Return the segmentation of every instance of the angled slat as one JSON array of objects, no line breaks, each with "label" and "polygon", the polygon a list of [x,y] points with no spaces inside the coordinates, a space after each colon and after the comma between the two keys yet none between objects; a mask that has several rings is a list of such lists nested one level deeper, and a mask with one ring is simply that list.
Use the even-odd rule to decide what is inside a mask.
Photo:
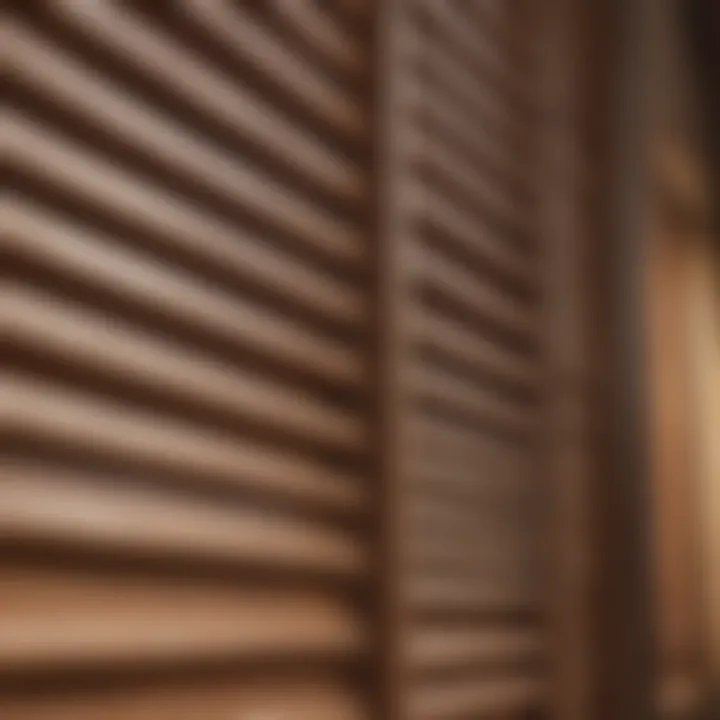
[{"label": "angled slat", "polygon": [[6,207],[6,251],[49,269],[60,276],[101,288],[155,312],[160,312],[178,324],[198,328],[238,347],[267,353],[270,358],[334,382],[353,386],[361,381],[365,371],[356,353],[329,340],[316,336],[258,304],[247,301],[200,281],[184,271],[121,246],[116,239],[76,226],[30,201],[14,199]]},{"label": "angled slat", "polygon": [[466,197],[471,195],[476,197],[478,217],[486,212],[497,218],[515,232],[526,230],[523,224],[527,220],[521,216],[522,209],[517,202],[513,202],[509,195],[486,175],[478,171],[466,155],[455,151],[438,137],[428,134],[424,140],[422,151],[428,167],[436,175],[440,176],[447,184],[461,188]]},{"label": "angled slat", "polygon": [[[98,77],[87,66],[15,22],[5,29],[12,52],[10,66],[18,80],[40,91],[55,103],[93,122],[96,127],[162,163],[178,176],[203,185],[211,192],[233,205],[244,205],[256,210],[280,202],[296,220],[307,217],[309,224],[305,234],[311,245],[341,259],[360,253],[361,246],[350,230],[333,223],[308,205],[307,212],[293,206],[291,196],[275,195],[273,189],[240,162],[211,146],[197,133],[183,128],[169,116],[164,116],[106,79]],[[215,262],[228,264],[242,275],[260,270],[277,284],[288,282],[312,297],[326,289],[325,301],[339,303],[339,310],[355,310],[334,286],[331,278],[313,278],[320,288],[312,290],[312,275],[299,264],[284,260],[281,253],[272,254],[263,248],[263,240],[243,231],[247,241],[247,260],[238,243],[238,229],[217,217],[201,213],[155,185],[152,190],[155,205],[149,208],[143,197],[126,190],[122,207],[133,210],[151,229],[172,234],[175,243]],[[86,150],[71,143],[55,141],[53,150],[45,149],[50,171],[70,152],[76,155],[78,165],[85,159],[87,170],[116,176],[118,189],[133,184],[144,190],[145,181],[120,171]],[[74,172],[76,188],[83,176],[82,169]],[[94,199],[103,189],[85,190]],[[279,209],[272,207],[273,218]],[[198,235],[205,240],[201,246]]]},{"label": "angled slat", "polygon": [[278,35],[259,23],[248,9],[237,3],[232,4],[227,0],[184,0],[181,4],[187,16],[199,26],[205,28],[222,46],[230,54],[241,62],[248,62],[261,69],[272,82],[281,83],[284,91],[331,125],[340,135],[356,141],[363,138],[367,130],[363,110],[359,103],[341,87],[326,78],[283,42]]},{"label": "angled slat", "polygon": [[128,577],[116,577],[59,571],[9,568],[0,574],[2,615],[0,621],[0,670],[26,671],[42,667],[94,664],[191,662],[195,664],[220,659],[248,660],[325,657],[349,660],[362,651],[365,644],[361,625],[354,613],[342,603],[320,595],[296,592],[272,592]]},{"label": "angled slat", "polygon": [[486,421],[495,424],[499,424],[510,431],[520,433],[528,432],[534,424],[532,416],[523,406],[504,399],[500,399],[493,393],[442,371],[422,369],[418,368],[411,373],[412,387],[419,399],[443,406],[454,413],[460,413],[481,423]]},{"label": "angled slat", "polygon": [[[427,35],[424,52],[420,62],[432,79],[433,89],[433,96],[444,95],[439,90],[444,84],[446,93],[461,99],[462,107],[457,108],[455,114],[465,122],[471,122],[477,126],[480,131],[484,130],[484,141],[502,140],[508,128],[508,120],[512,120],[504,99],[497,92],[489,89],[483,81],[482,74],[477,72],[454,51],[454,44],[448,44],[445,39]],[[512,161],[506,145],[498,147],[489,147],[489,151],[495,150],[499,158],[504,156],[504,162]],[[434,7],[435,3],[430,0],[429,6]]]},{"label": "angled slat", "polygon": [[[232,479],[251,473],[252,467],[243,467],[243,461],[257,453],[257,447],[236,441],[232,436],[174,420],[156,413],[134,411],[78,393],[62,390],[45,381],[14,376],[7,373],[0,388],[7,432],[32,438],[39,443],[47,442],[91,453],[103,452],[118,458],[130,457],[135,463],[142,462],[183,472],[214,473]],[[246,560],[256,565],[323,572],[349,577],[363,575],[367,562],[363,548],[354,538],[315,527],[312,523],[299,520],[280,521],[257,510],[248,510],[243,519]],[[269,455],[261,467],[267,474],[288,463],[288,457]],[[287,475],[276,481],[289,484],[295,481],[291,464]]]},{"label": "angled slat", "polygon": [[367,61],[361,49],[363,45],[358,39],[347,32],[312,0],[271,0],[279,15],[293,31],[301,35],[308,44],[321,52],[329,63],[353,77],[363,76],[367,68]]},{"label": "angled slat", "polygon": [[505,380],[526,388],[537,388],[540,380],[538,370],[533,364],[505,349],[485,337],[481,333],[472,331],[462,324],[445,316],[441,317],[431,309],[427,309],[414,324],[413,332],[417,342],[434,349],[442,354],[453,358],[468,366],[491,373]]},{"label": "angled slat", "polygon": [[[175,40],[171,35],[155,31],[150,24],[143,22],[120,4],[82,0],[60,0],[50,8],[80,30],[113,51],[123,62],[145,74],[186,100],[224,127],[234,130],[236,134],[256,143],[282,161],[298,166],[306,177],[321,183],[327,190],[350,198],[356,197],[361,185],[361,175],[358,169],[349,165],[329,149],[274,111],[259,94],[250,92]],[[280,190],[273,179],[268,176],[262,179],[263,190],[266,195],[274,194],[289,207],[282,211],[290,215],[293,209],[300,209],[299,200]],[[248,183],[246,192],[253,193],[252,183]]]},{"label": "angled slat", "polygon": [[[35,121],[18,113],[6,113],[2,120],[3,131],[8,139],[11,152],[9,161],[46,180],[58,184],[119,215],[133,219],[141,225],[166,234],[178,233],[178,244],[197,248],[198,230],[205,226],[212,237],[219,236],[223,240],[215,240],[216,247],[232,236],[225,224],[185,203],[158,185],[126,171]],[[349,237],[345,226],[308,205],[305,209],[296,207],[283,195],[275,195],[273,188],[255,178],[246,186],[259,196],[252,203],[267,215],[269,222],[281,222],[287,231],[302,234],[309,245],[333,256],[355,260],[362,251],[362,246],[354,236]]]},{"label": "angled slat", "polygon": [[281,516],[264,517],[262,512],[226,502],[203,501],[167,490],[133,486],[118,475],[107,476],[89,472],[65,470],[19,460],[7,464],[0,485],[0,538],[37,541],[139,556],[144,555],[180,560],[200,561],[241,567],[248,562],[283,553],[283,539],[304,543],[309,553],[312,549],[329,557],[328,551],[361,557],[348,534],[326,530],[319,524],[313,527]]},{"label": "angled slat", "polygon": [[[437,193],[427,192],[423,212],[424,217],[454,242],[468,249],[470,253],[490,262],[505,273],[526,282],[532,281],[532,272],[527,261],[511,250],[508,241],[496,235],[489,226],[483,224],[459,206]],[[433,264],[433,275],[438,274],[458,276],[463,287],[475,286],[475,293],[479,296],[484,293],[487,297],[496,295],[493,304],[499,313],[512,314],[511,308],[500,309],[501,298],[479,278],[464,277],[467,273],[458,268],[453,269],[446,261],[439,269]],[[512,304],[506,300],[505,305]]]},{"label": "angled slat", "polygon": [[[200,476],[205,482],[258,490],[329,506],[350,509],[359,506],[364,495],[355,481],[286,451],[280,452],[254,442],[244,441],[239,437],[168,417],[155,412],[134,410],[85,394],[62,389],[48,381],[7,376],[2,385],[3,410],[7,431],[24,434],[40,442],[49,442],[91,453],[101,453],[163,470]],[[354,547],[345,549],[337,559],[341,567],[348,558],[352,567],[357,565],[358,556]],[[290,551],[304,553],[302,543]]]},{"label": "angled slat", "polygon": [[453,38],[453,45],[457,46],[473,63],[476,70],[481,77],[487,79],[490,75],[498,82],[502,84],[503,90],[508,90],[513,94],[519,92],[519,78],[511,72],[507,56],[502,52],[503,48],[496,47],[491,38],[485,33],[479,32],[478,27],[468,22],[457,2],[450,1],[442,3],[433,2],[433,0],[420,0],[421,4],[431,15],[436,23],[440,25],[448,36]]},{"label": "angled slat", "polygon": [[6,295],[3,307],[5,340],[9,344],[35,350],[50,360],[66,362],[78,367],[86,367],[112,377],[124,378],[190,401],[197,407],[220,411],[229,416],[259,422],[320,444],[358,451],[364,449],[364,428],[361,419],[328,407],[296,390],[284,388],[254,375],[245,375],[235,366],[210,359],[194,350],[166,341],[147,331],[138,329],[108,316],[83,310],[35,289],[12,282],[5,288]]}]

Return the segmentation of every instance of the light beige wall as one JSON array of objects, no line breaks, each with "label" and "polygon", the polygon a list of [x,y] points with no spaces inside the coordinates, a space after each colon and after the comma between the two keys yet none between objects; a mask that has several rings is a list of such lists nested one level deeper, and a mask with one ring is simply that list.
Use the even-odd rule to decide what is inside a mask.
[{"label": "light beige wall", "polygon": [[704,586],[704,603],[707,625],[708,657],[716,685],[720,685],[720,277],[720,265],[711,248],[712,239],[706,236],[697,239],[689,250],[687,324],[693,384],[692,391],[693,413],[696,418],[696,439],[699,515],[702,544],[702,562]]}]

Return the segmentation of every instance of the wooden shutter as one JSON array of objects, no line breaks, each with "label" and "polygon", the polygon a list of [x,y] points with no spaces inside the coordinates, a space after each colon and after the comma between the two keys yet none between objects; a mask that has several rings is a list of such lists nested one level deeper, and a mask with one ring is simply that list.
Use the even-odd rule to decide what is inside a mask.
[{"label": "wooden shutter", "polygon": [[368,273],[368,21],[362,6],[289,0],[242,4],[223,0],[183,0],[171,3],[60,0],[48,3],[14,3],[1,37],[9,53],[11,107],[3,122],[9,140],[11,183],[4,231],[8,277],[3,306],[8,364],[2,383],[10,452],[0,486],[0,527],[4,559],[0,573],[0,667],[3,719],[140,720],[268,719],[347,720],[367,717],[366,664],[372,637],[365,608],[370,572],[369,391],[370,283]]},{"label": "wooden shutter", "polygon": [[531,43],[525,43],[520,3],[401,0],[386,7],[384,47],[390,76],[385,89],[386,175],[384,228],[388,238],[385,299],[389,306],[387,359],[388,411],[393,434],[388,461],[394,483],[391,496],[399,521],[391,535],[395,543],[395,587],[389,603],[395,620],[396,650],[389,672],[396,691],[396,717],[411,720],[447,720],[451,718],[516,718],[532,716],[543,708],[545,647],[542,592],[538,586],[542,476],[539,450],[544,346],[542,337],[544,256],[534,226],[538,140]]}]

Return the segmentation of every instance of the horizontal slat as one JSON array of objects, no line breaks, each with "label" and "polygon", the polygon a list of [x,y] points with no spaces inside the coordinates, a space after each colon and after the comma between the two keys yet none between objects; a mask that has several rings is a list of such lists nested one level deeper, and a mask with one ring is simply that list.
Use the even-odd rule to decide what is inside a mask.
[{"label": "horizontal slat", "polygon": [[[527,573],[526,557],[522,552],[522,546],[512,529],[501,533],[486,532],[484,528],[477,530],[470,528],[460,532],[458,528],[452,528],[446,532],[416,527],[411,530],[416,538],[423,538],[421,546],[406,554],[406,561],[416,579],[424,585],[446,583],[452,587],[452,594],[446,595],[452,599],[448,604],[451,609],[456,609],[455,599],[461,591],[469,596],[476,594],[479,600],[491,591],[498,597],[502,596],[508,599],[521,597],[521,578]],[[473,557],[462,554],[466,546],[474,546],[478,548]],[[461,604],[457,609],[465,609]]]},{"label": "horizontal slat", "polygon": [[[200,281],[180,269],[122,247],[100,233],[90,232],[71,224],[30,201],[12,200],[5,209],[6,250],[69,278],[111,292],[140,304],[153,312],[161,312],[174,321],[215,335],[224,341],[236,344],[240,350],[264,351],[273,359],[333,381],[355,385],[360,382],[364,372],[357,354],[308,332],[255,304],[249,303]],[[110,179],[100,177],[95,182],[105,183]],[[67,162],[73,164],[73,155],[68,155]]]},{"label": "horizontal slat", "polygon": [[446,578],[414,578],[408,582],[407,596],[410,607],[422,611],[431,610],[442,610],[446,612],[477,612],[498,610],[511,611],[515,609],[523,611],[536,609],[535,600],[526,593],[512,592],[491,579],[484,582],[476,580],[455,580],[451,582]]},{"label": "horizontal slat", "polygon": [[247,680],[241,675],[236,678],[212,681],[182,681],[175,684],[151,685],[140,688],[102,688],[98,691],[82,694],[65,692],[58,696],[46,693],[37,694],[30,699],[3,700],[3,720],[268,720],[275,717],[284,720],[362,720],[367,718],[360,699],[348,689],[324,679],[301,681],[282,679]]},{"label": "horizontal slat", "polygon": [[[3,129],[10,144],[9,161],[48,183],[61,186],[65,192],[77,193],[79,198],[94,204],[114,217],[119,217],[162,238],[165,243],[215,263],[228,263],[231,268],[243,270],[237,250],[232,248],[242,237],[237,228],[204,213],[138,176],[128,173],[78,144],[62,137],[49,128],[17,113],[3,117]],[[342,228],[333,228],[326,233],[320,230],[307,235],[323,249],[333,249],[344,234]],[[282,203],[281,199],[266,198],[257,205],[277,218],[282,211],[273,203]],[[288,216],[289,227],[300,228],[303,224],[302,215],[294,215],[295,222]],[[359,241],[348,244],[342,243],[343,247],[361,249]],[[262,184],[254,183],[259,192],[264,192]],[[323,236],[330,238],[328,244],[323,241]],[[248,274],[248,267],[244,267],[244,275]]]},{"label": "horizontal slat", "polygon": [[[481,258],[490,262],[505,273],[526,282],[532,282],[532,274],[527,263],[515,253],[507,249],[508,243],[495,232],[437,193],[427,192],[424,197],[423,216],[455,242]],[[478,304],[487,306],[501,318],[515,326],[527,329],[527,318],[521,318],[518,310],[513,308],[510,300],[503,301],[498,292],[487,287],[487,280],[477,277],[434,254],[431,268],[434,276],[442,273],[442,278],[448,278],[451,283],[459,283],[461,291],[470,297],[476,296]]]},{"label": "horizontal slat", "polygon": [[429,347],[437,349],[445,355],[450,356],[471,367],[490,372],[507,381],[526,387],[537,387],[539,383],[539,374],[535,366],[486,338],[480,333],[469,330],[464,325],[445,316],[441,317],[430,309],[426,309],[424,313],[414,322],[414,326],[411,330],[417,341]]},{"label": "horizontal slat", "polygon": [[495,629],[491,627],[484,629],[440,627],[431,629],[417,630],[408,637],[408,658],[413,667],[421,669],[465,665],[475,663],[501,663],[523,661],[537,658],[541,650],[542,640],[539,632],[519,629]]},{"label": "horizontal slat", "polygon": [[461,51],[473,64],[473,68],[486,83],[491,76],[494,80],[493,85],[500,83],[504,91],[512,96],[518,93],[520,78],[511,71],[512,66],[507,53],[496,47],[487,33],[479,32],[478,27],[469,22],[458,7],[458,3],[448,2],[438,3],[431,0],[421,0],[421,4],[443,30],[446,36],[452,39],[453,46]]},{"label": "horizontal slat", "polygon": [[496,538],[487,533],[483,536],[476,532],[474,539],[468,535],[464,538],[453,538],[445,534],[432,534],[425,532],[415,534],[414,539],[404,557],[407,565],[416,576],[429,580],[452,582],[466,581],[470,587],[480,581],[487,583],[494,582],[499,586],[511,576],[519,572],[526,573],[527,557],[513,557],[510,550],[502,547],[502,538]]},{"label": "horizontal slat", "polygon": [[[260,94],[252,93],[184,46],[167,34],[155,31],[149,23],[143,22],[121,5],[90,0],[60,0],[50,6],[58,15],[114,52],[123,62],[155,80],[165,88],[193,105],[222,126],[257,144],[280,160],[296,167],[308,178],[322,183],[329,192],[351,198],[357,198],[362,190],[361,172],[307,134],[303,133],[266,103]],[[275,208],[279,215],[310,216],[310,208],[301,209],[300,200],[278,186],[268,176],[248,183],[243,189],[250,201],[258,191],[285,204],[285,208]]]},{"label": "horizontal slat", "polygon": [[455,458],[474,464],[480,463],[485,470],[503,467],[503,472],[510,470],[514,473],[522,468],[527,469],[529,458],[503,439],[490,437],[476,430],[447,423],[444,419],[430,416],[416,416],[411,419],[411,434],[414,452],[421,453],[425,448],[428,452],[428,459],[433,453],[447,462]]},{"label": "horizontal slat", "polygon": [[0,538],[29,539],[113,552],[145,554],[179,560],[198,560],[240,565],[248,561],[273,563],[284,558],[289,562],[302,562],[306,554],[315,553],[320,564],[343,557],[351,564],[359,564],[362,553],[357,544],[347,533],[327,530],[319,521],[313,525],[224,502],[198,501],[197,497],[144,487],[137,487],[118,476],[101,476],[96,473],[63,470],[19,460],[6,464],[0,484]]},{"label": "horizontal slat", "polygon": [[526,408],[515,402],[499,398],[493,393],[441,371],[415,368],[411,374],[410,386],[414,395],[422,400],[437,403],[454,412],[461,413],[473,421],[502,424],[507,431],[522,433],[529,431],[534,426],[534,417]]},{"label": "horizontal slat", "polygon": [[474,107],[474,112],[467,112],[466,105],[474,106],[478,97],[485,97],[485,93],[466,87],[471,77],[462,82],[464,71],[461,66],[453,65],[445,53],[440,51],[428,58],[426,64],[431,74],[432,92],[436,102],[422,104],[422,110],[436,128],[440,128],[443,135],[449,136],[469,149],[471,154],[483,161],[477,165],[481,171],[491,170],[493,176],[500,174],[512,189],[529,187],[526,169],[516,155],[510,152],[510,146],[504,134],[499,131],[497,120],[493,125],[492,118],[484,119],[484,115],[488,112],[486,106]]},{"label": "horizontal slat", "polygon": [[[215,431],[150,411],[137,411],[85,394],[64,390],[46,381],[9,375],[3,380],[2,399],[7,431],[25,434],[40,442],[49,442],[91,453],[102,453],[123,461],[146,464],[149,468],[195,476],[207,483],[250,489],[327,506],[355,510],[364,504],[365,494],[356,481],[290,453],[271,449],[255,442],[246,442],[226,432]],[[296,543],[298,534],[303,540],[304,531],[299,530],[288,538],[288,557],[304,558],[310,565],[335,567],[338,571],[354,573],[363,564],[362,555],[353,544],[329,544],[320,556],[303,542]],[[261,554],[265,548],[258,546]]]},{"label": "horizontal slat", "polygon": [[7,568],[0,575],[0,601],[3,611],[0,617],[0,671],[83,664],[190,661],[194,662],[223,659],[259,661],[263,659],[328,657],[351,659],[364,649],[363,631],[357,617],[345,605],[324,596],[286,592],[278,594],[219,586],[184,585],[180,582],[148,580],[36,569]]},{"label": "horizontal slat", "polygon": [[[231,205],[246,205],[274,216],[277,210],[272,204],[286,201],[268,192],[266,183],[229,155],[214,149],[201,137],[138,101],[106,78],[101,79],[65,52],[16,23],[3,31],[10,33],[10,67],[19,81],[40,91],[58,105],[68,108],[106,133],[161,162],[176,175],[204,187]],[[343,296],[352,294],[330,279],[311,272],[277,251],[273,253],[263,249],[263,240],[241,230],[244,244],[238,242],[238,228],[212,215],[202,214],[156,185],[149,185],[146,180],[129,175],[78,145],[55,138],[52,151],[47,151],[49,166],[46,170],[63,179],[71,173],[70,185],[102,205],[111,199],[118,204],[118,211],[134,211],[137,220],[156,232],[173,234],[166,240],[213,262],[228,265],[242,277],[258,271],[276,286],[287,282],[322,308],[320,301],[340,303],[336,312],[352,313],[358,309]],[[361,255],[360,242],[349,228],[331,225],[325,231],[309,226],[305,236],[308,243],[342,259],[347,255]],[[81,184],[91,171],[114,178],[114,187],[124,190],[121,200],[109,191]],[[57,167],[69,152],[76,153],[80,169]],[[296,224],[300,228],[307,213],[297,208]],[[137,190],[132,191],[133,186],[152,194],[153,204]],[[348,238],[346,248],[342,241],[343,237]]]},{"label": "horizontal slat", "polygon": [[362,106],[340,87],[316,71],[274,33],[258,22],[247,9],[237,3],[232,4],[227,0],[184,0],[182,6],[186,14],[201,27],[205,28],[224,49],[240,62],[248,62],[261,69],[272,82],[282,85],[284,91],[311,111],[325,120],[341,135],[356,140],[361,139],[367,130]]},{"label": "horizontal slat", "polygon": [[473,679],[463,679],[419,687],[411,692],[409,703],[411,716],[416,720],[447,720],[458,717],[479,716],[480,713],[507,713],[527,710],[539,703],[542,698],[542,687],[539,681],[532,679]]},{"label": "horizontal slat", "polygon": [[[209,216],[198,212],[188,205],[165,193],[160,187],[146,183],[142,178],[131,175],[85,151],[75,143],[69,142],[31,120],[18,115],[6,115],[3,119],[3,128],[11,150],[8,161],[49,184],[59,186],[66,192],[76,192],[80,198],[97,205],[112,216],[137,224],[139,229],[161,234],[166,243],[171,242],[182,250],[197,255],[203,260],[207,254],[214,263],[226,261],[238,268],[239,258],[230,256],[229,244],[233,239],[236,244],[243,237],[237,231]],[[272,205],[283,201],[267,199],[260,205],[279,217],[280,208]],[[331,245],[344,233],[336,227],[333,231]],[[296,215],[298,229],[303,223],[301,217]],[[205,249],[202,244],[206,236],[210,245]],[[323,233],[319,231],[312,239],[322,238]],[[250,266],[245,268],[246,276]]]},{"label": "horizontal slat", "polygon": [[62,360],[78,367],[86,367],[112,377],[129,380],[189,401],[198,407],[219,411],[239,419],[261,423],[311,441],[335,447],[360,451],[365,449],[363,419],[331,408],[303,394],[269,382],[256,375],[243,374],[237,366],[217,362],[179,344],[166,341],[149,332],[135,328],[112,317],[86,311],[41,291],[15,282],[5,286],[6,297],[3,306],[5,339],[7,343],[41,352],[49,361]]},{"label": "horizontal slat", "polygon": [[308,44],[322,53],[328,62],[338,69],[355,77],[362,77],[368,68],[368,61],[362,50],[362,43],[343,29],[339,23],[335,22],[327,11],[311,0],[272,0],[280,16],[293,31],[301,35]]},{"label": "horizontal slat", "polygon": [[529,218],[522,215],[523,210],[516,201],[512,201],[510,195],[506,192],[485,173],[479,172],[468,159],[467,155],[454,151],[451,147],[432,134],[428,134],[424,139],[422,150],[427,166],[432,172],[434,176],[438,176],[445,185],[450,185],[453,193],[457,187],[467,197],[475,198],[476,210],[479,217],[485,215],[503,225],[511,232],[524,232],[529,229],[527,225]]},{"label": "horizontal slat", "polygon": [[410,522],[444,531],[449,537],[456,533],[471,533],[479,537],[495,533],[500,534],[509,530],[516,530],[511,526],[519,520],[519,505],[518,498],[509,495],[501,485],[492,492],[487,492],[480,496],[476,502],[447,502],[443,503],[432,497],[417,493],[408,503],[407,515]]},{"label": "horizontal slat", "polygon": [[462,106],[456,108],[456,114],[464,114],[464,120],[475,125],[480,132],[479,139],[488,146],[487,150],[496,158],[506,163],[510,161],[511,155],[507,146],[497,145],[498,141],[506,138],[513,122],[517,122],[510,111],[505,98],[495,90],[487,85],[482,76],[454,51],[457,45],[430,33],[424,37],[422,65],[432,79],[432,94],[438,98],[448,93],[461,100]]}]

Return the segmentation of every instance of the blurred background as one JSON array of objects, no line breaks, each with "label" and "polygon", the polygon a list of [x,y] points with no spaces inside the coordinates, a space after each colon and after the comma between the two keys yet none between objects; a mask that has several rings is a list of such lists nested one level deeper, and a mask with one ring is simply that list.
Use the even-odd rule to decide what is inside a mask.
[{"label": "blurred background", "polygon": [[9,104],[2,118],[9,184],[3,203],[3,471],[0,480],[0,719],[15,720],[719,720],[720,682],[720,4],[711,0],[81,0],[9,1],[1,30]]}]

